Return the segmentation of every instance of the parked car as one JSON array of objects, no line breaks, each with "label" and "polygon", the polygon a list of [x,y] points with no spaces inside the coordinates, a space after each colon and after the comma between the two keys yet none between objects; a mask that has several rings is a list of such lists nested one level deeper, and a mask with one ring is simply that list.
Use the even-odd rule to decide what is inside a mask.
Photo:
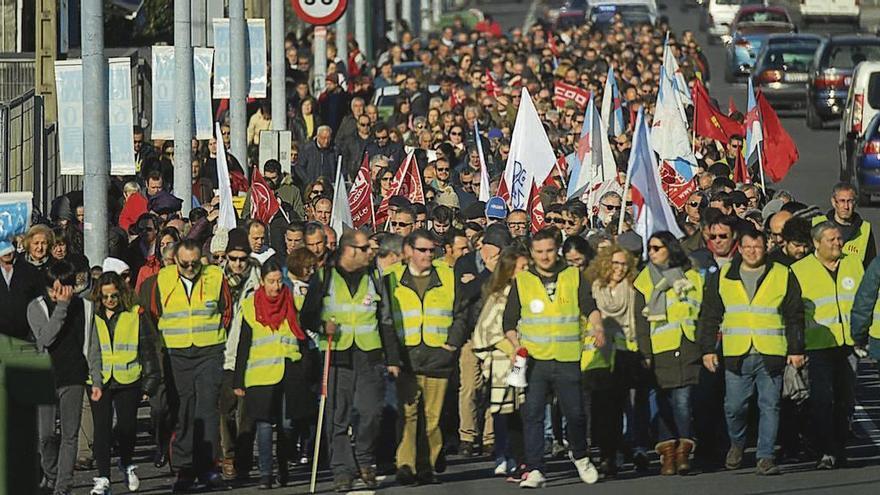
[{"label": "parked car", "polygon": [[860,21],[860,0],[801,0],[800,10],[802,21],[805,25],[815,22],[842,21],[850,22],[858,26]]},{"label": "parked car", "polygon": [[848,165],[855,149],[856,142],[864,136],[867,128],[866,123],[871,121],[880,111],[880,62],[862,62],[855,69],[852,76],[852,83],[849,89],[846,106],[843,113],[839,134],[839,148],[842,176],[847,175]]},{"label": "parked car", "polygon": [[860,205],[865,206],[869,205],[873,195],[880,194],[880,114],[877,114],[869,121],[862,136],[855,141],[854,152],[848,166],[841,170],[840,179],[849,181],[857,188],[857,199]]},{"label": "parked car", "polygon": [[768,6],[767,0],[709,0],[704,11],[702,26],[707,32],[707,37],[710,44],[715,43],[730,32],[730,26],[737,12],[742,6],[755,5]]},{"label": "parked car", "polygon": [[848,34],[846,35],[832,36],[823,42],[816,51],[809,77],[806,106],[806,123],[809,128],[814,129],[822,128],[825,122],[840,117],[846,104],[846,98],[850,84],[852,72],[858,63],[865,61],[880,61],[880,37],[869,35]]},{"label": "parked car", "polygon": [[813,46],[802,44],[782,44],[776,43],[771,46],[764,47],[757,57],[754,70],[751,75],[754,87],[761,90],[770,104],[776,108],[796,108],[803,107],[810,66],[812,62],[815,50]]},{"label": "parked car", "polygon": [[569,26],[576,25],[580,25],[584,23],[587,17],[587,12],[589,9],[589,0],[567,0],[561,8],[557,9],[552,9],[548,11],[548,17],[557,29],[563,29]]},{"label": "parked car", "polygon": [[655,0],[594,0],[590,2],[588,18],[593,24],[601,29],[610,25],[615,15],[620,15],[622,20],[625,25],[632,26],[643,24],[655,25],[658,15],[658,8]]},{"label": "parked car", "polygon": [[744,6],[738,11],[730,27],[730,34],[726,36],[727,50],[726,54],[727,60],[725,74],[725,82],[734,82],[738,77],[748,75],[754,65],[756,57],[765,39],[771,35],[782,33],[796,33],[797,29],[786,10],[782,7]]}]

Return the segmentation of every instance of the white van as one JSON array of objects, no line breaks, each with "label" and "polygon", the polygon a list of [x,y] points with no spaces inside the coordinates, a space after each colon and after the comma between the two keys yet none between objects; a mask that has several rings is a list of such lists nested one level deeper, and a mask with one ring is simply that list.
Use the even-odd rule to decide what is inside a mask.
[{"label": "white van", "polygon": [[722,37],[729,34],[730,25],[741,6],[750,5],[768,5],[767,0],[709,0],[705,12],[705,25],[707,29],[709,42],[713,43]]},{"label": "white van", "polygon": [[858,25],[860,14],[860,0],[801,0],[800,10],[802,19],[805,24],[812,22],[845,21]]},{"label": "white van", "polygon": [[864,134],[869,123],[876,114],[880,113],[880,61],[866,61],[858,64],[853,72],[845,107],[842,116],[839,137],[839,149],[841,165],[845,166],[852,157],[855,144]]}]

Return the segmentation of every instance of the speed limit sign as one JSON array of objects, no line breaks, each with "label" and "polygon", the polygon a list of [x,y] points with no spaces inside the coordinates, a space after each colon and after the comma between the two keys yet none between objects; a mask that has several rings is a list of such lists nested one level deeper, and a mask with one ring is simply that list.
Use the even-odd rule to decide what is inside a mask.
[{"label": "speed limit sign", "polygon": [[299,18],[308,23],[315,25],[328,25],[337,21],[343,14],[347,6],[347,0],[291,0],[292,6]]}]

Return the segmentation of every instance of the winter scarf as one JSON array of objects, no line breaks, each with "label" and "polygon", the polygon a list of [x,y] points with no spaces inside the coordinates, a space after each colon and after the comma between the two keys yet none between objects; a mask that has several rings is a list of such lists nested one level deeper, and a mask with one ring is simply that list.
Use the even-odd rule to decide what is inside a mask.
[{"label": "winter scarf", "polygon": [[273,331],[277,331],[286,319],[290,327],[291,333],[299,340],[305,340],[305,336],[297,321],[297,316],[292,295],[287,286],[282,286],[281,292],[277,296],[273,297],[268,296],[263,286],[257,289],[254,295],[254,300],[256,319],[259,323],[268,327]]}]

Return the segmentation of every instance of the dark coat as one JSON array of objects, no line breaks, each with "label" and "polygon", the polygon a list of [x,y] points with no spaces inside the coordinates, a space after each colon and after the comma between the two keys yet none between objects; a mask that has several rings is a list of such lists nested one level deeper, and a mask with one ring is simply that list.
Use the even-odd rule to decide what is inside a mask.
[{"label": "dark coat", "polygon": [[6,284],[5,278],[0,275],[0,320],[4,321],[0,328],[0,333],[20,339],[34,341],[27,318],[27,307],[31,300],[42,294],[43,281],[36,270],[25,260],[24,255],[17,255],[13,265],[13,273],[10,284]]},{"label": "dark coat", "polygon": [[679,349],[657,354],[653,354],[650,337],[650,325],[642,315],[642,311],[645,305],[644,295],[636,290],[635,304],[636,324],[636,335],[639,352],[643,360],[650,359],[657,385],[661,388],[668,389],[697,384],[702,364],[702,353],[698,344],[682,337]]},{"label": "dark coat", "polygon": [[311,139],[303,148],[300,153],[298,166],[294,168],[294,172],[304,184],[308,184],[316,180],[322,176],[334,183],[335,179],[338,152],[332,142],[328,148],[319,148],[315,140]]}]

